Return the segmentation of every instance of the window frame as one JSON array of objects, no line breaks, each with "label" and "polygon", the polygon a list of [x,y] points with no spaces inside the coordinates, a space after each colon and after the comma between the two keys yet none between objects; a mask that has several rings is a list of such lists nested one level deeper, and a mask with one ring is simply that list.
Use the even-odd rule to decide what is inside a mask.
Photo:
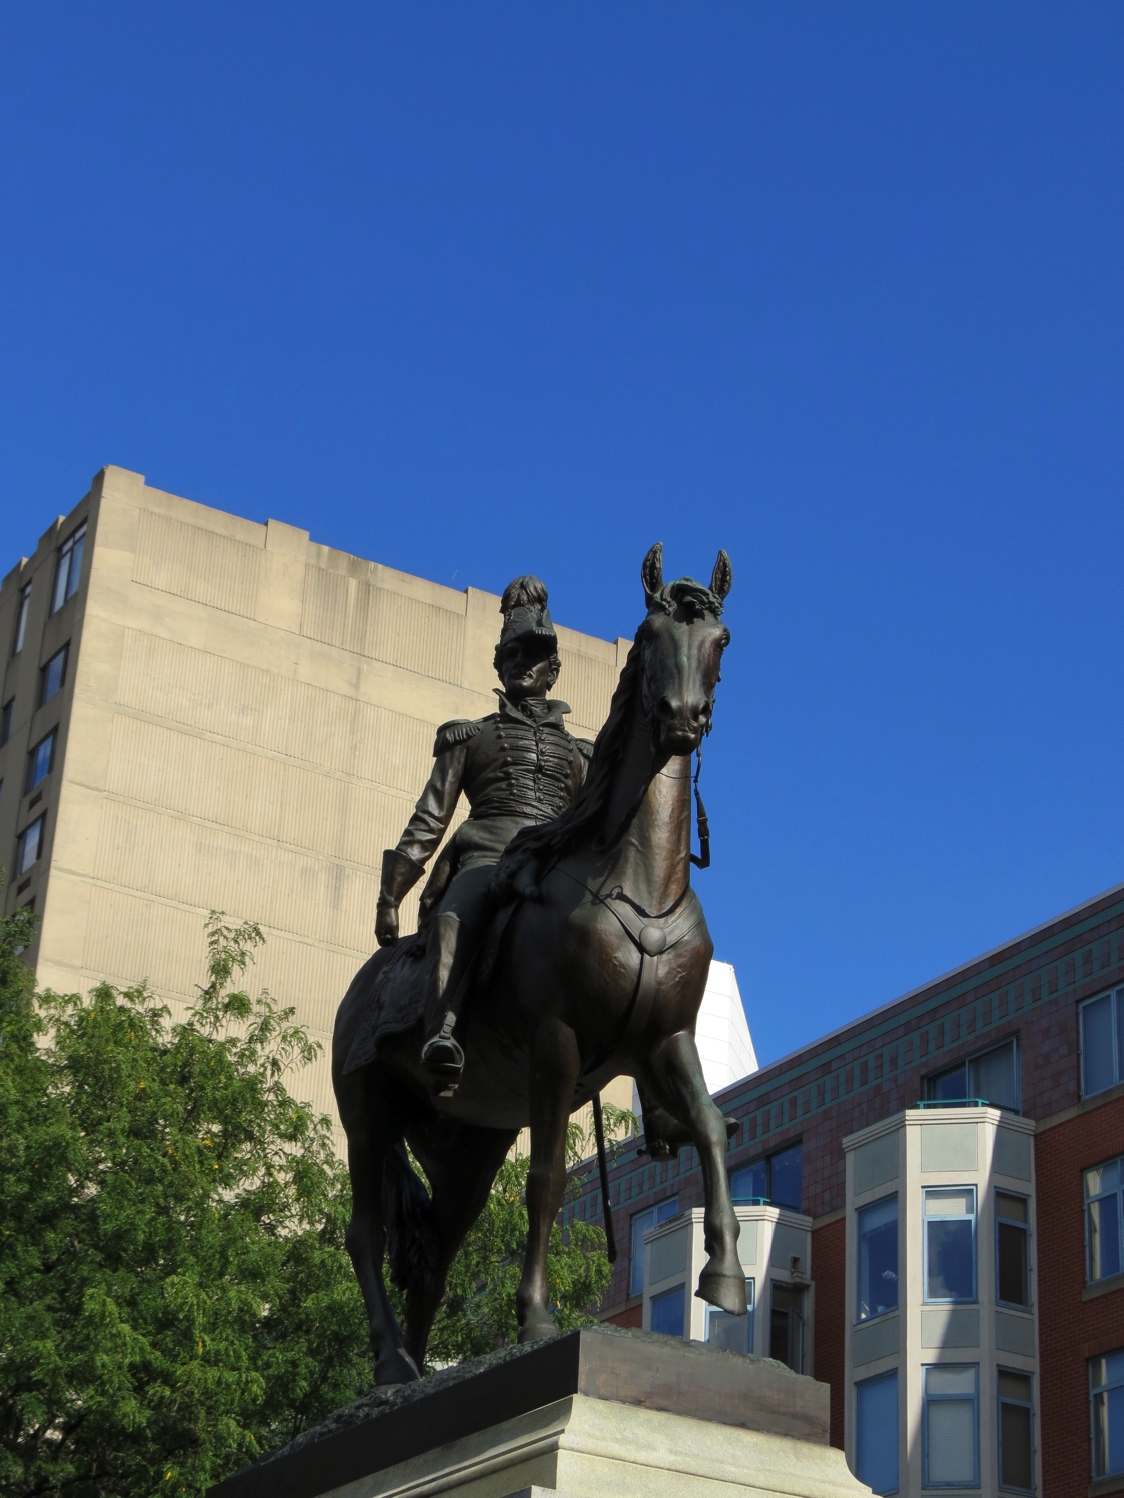
[{"label": "window frame", "polygon": [[[53,772],[56,756],[58,733],[57,723],[28,751],[27,756],[23,795],[29,794],[46,781]],[[49,761],[47,768],[38,780],[32,781],[31,776],[35,758],[39,750],[50,741]]]},{"label": "window frame", "polygon": [[[980,1389],[979,1364],[937,1362],[922,1365],[922,1428],[923,1444],[922,1489],[934,1491],[970,1491],[981,1487],[980,1456]],[[929,1408],[931,1403],[948,1402],[963,1402],[967,1396],[963,1394],[930,1394],[928,1387],[928,1371],[934,1368],[940,1370],[973,1370],[975,1374],[975,1391],[973,1399],[974,1429],[974,1473],[971,1481],[948,1483],[933,1483],[929,1477]]]},{"label": "window frame", "polygon": [[893,1201],[895,1205],[895,1238],[897,1287],[900,1287],[901,1244],[900,1239],[901,1216],[899,1194],[896,1190],[876,1200],[866,1203],[855,1209],[855,1264],[856,1280],[855,1325],[865,1325],[874,1320],[897,1313],[900,1309],[900,1296],[893,1307],[863,1316],[860,1311],[862,1300],[862,1243],[861,1220],[864,1213]]},{"label": "window frame", "polygon": [[[646,1270],[646,1257],[644,1251],[643,1232],[679,1215],[678,1198],[677,1193],[631,1214],[630,1221],[630,1235],[629,1294],[630,1298],[643,1294],[647,1285]],[[652,1219],[643,1230],[640,1237],[640,1253],[636,1254],[636,1228],[638,1220],[645,1217],[652,1213]],[[634,1289],[637,1263],[640,1271],[640,1289]],[[672,1209],[659,1215],[660,1209],[669,1205]]]},{"label": "window frame", "polygon": [[[87,531],[87,520],[85,516],[57,549],[55,578],[52,590],[50,614],[52,618],[77,592],[80,584]],[[78,553],[76,569],[74,563],[76,549]]]},{"label": "window frame", "polygon": [[[1097,1472],[1097,1449],[1095,1407],[1096,1395],[1107,1394],[1116,1388],[1124,1388],[1124,1349],[1113,1349],[1088,1360],[1090,1431],[1090,1468],[1094,1483],[1124,1474],[1124,1464],[1114,1471]],[[1096,1363],[1114,1357],[1122,1357],[1120,1375],[1103,1384],[1094,1384],[1093,1368]]]},{"label": "window frame", "polygon": [[[42,708],[57,695],[62,691],[66,684],[69,661],[69,653],[70,641],[66,641],[39,669],[39,683],[37,708]],[[59,656],[63,657],[59,684],[49,696],[45,695],[47,682],[47,673],[54,662]]]},{"label": "window frame", "polygon": [[[730,1320],[744,1321],[746,1327],[746,1342],[745,1355],[753,1355],[755,1332],[755,1314],[756,1306],[754,1277],[745,1276],[747,1307],[746,1317],[729,1317]],[[712,1343],[712,1325],[716,1317],[729,1315],[718,1307],[709,1304],[706,1308],[705,1333],[705,1341],[708,1346]]]},{"label": "window frame", "polygon": [[901,1492],[901,1452],[900,1448],[901,1396],[900,1369],[896,1367],[877,1375],[856,1381],[854,1385],[855,1411],[855,1475],[861,1483],[866,1479],[859,1474],[862,1464],[862,1444],[860,1438],[860,1390],[893,1379],[895,1384],[895,1402],[897,1413],[894,1431],[895,1466],[897,1475],[896,1485],[892,1488],[884,1490],[885,1495]]},{"label": "window frame", "polygon": [[12,696],[0,706],[0,746],[6,745],[10,741],[14,716],[15,697]]},{"label": "window frame", "polygon": [[[995,1278],[996,1305],[1024,1311],[1033,1310],[1033,1285],[1031,1251],[1031,1213],[1030,1198],[1022,1193],[996,1187],[993,1191]],[[1025,1272],[1027,1299],[1025,1303],[1004,1300],[1000,1293],[1000,1256],[999,1241],[1001,1224],[1019,1229],[1023,1234]],[[999,1205],[1000,1195],[1024,1201],[1026,1209],[1026,1219],[1023,1223],[1001,1215]]]},{"label": "window frame", "polygon": [[[1124,1154],[1083,1168],[1082,1177],[1084,1204],[1085,1258],[1086,1281],[1088,1285],[1098,1284],[1120,1276],[1124,1271]],[[1117,1208],[1117,1240],[1121,1261],[1120,1265],[1110,1273],[1094,1277],[1092,1273],[1092,1238],[1090,1209],[1093,1202],[1103,1201],[1115,1196]],[[1103,1192],[1093,1196],[1088,1194],[1088,1171],[1103,1168],[1113,1164],[1117,1165],[1117,1183],[1111,1192]]]},{"label": "window frame", "polygon": [[[45,836],[46,811],[44,811],[30,822],[17,836],[16,843],[15,877],[20,878],[29,873],[39,861],[43,855]],[[35,856],[29,864],[24,862],[27,835],[38,825],[39,829]]]},{"label": "window frame", "polygon": [[[796,1212],[803,1212],[803,1202],[796,1206],[776,1199],[773,1193],[773,1161],[779,1157],[797,1150],[801,1151],[801,1197],[803,1193],[803,1170],[802,1151],[803,1137],[787,1143],[782,1147],[739,1164],[736,1168],[728,1171],[728,1183],[734,1205],[751,1204],[760,1200],[769,1205]],[[735,1196],[734,1180],[741,1174],[752,1170],[759,1166],[764,1166],[765,1185],[766,1189],[763,1196]]]},{"label": "window frame", "polygon": [[678,1284],[670,1286],[649,1298],[649,1330],[655,1330],[651,1325],[654,1309],[657,1304],[669,1301],[673,1296],[678,1295],[680,1312],[682,1319],[682,1329],[679,1333],[669,1332],[656,1332],[660,1335],[675,1336],[686,1339],[689,1331],[689,1321],[687,1309],[686,1283],[682,1282]]},{"label": "window frame", "polygon": [[[955,1064],[928,1075],[924,1079],[925,1101],[929,1104],[944,1101],[949,1106],[978,1101],[985,1101],[992,1106],[1021,1115],[1021,1050],[1018,1031],[965,1056]],[[936,1097],[935,1086],[940,1079],[962,1069],[965,1073],[965,1093],[970,1085],[970,1067],[983,1057],[1011,1045],[1014,1052],[1014,1064],[1013,1073],[1017,1103],[1013,1106],[970,1097],[940,1100]]]},{"label": "window frame", "polygon": [[[922,1188],[923,1270],[923,1305],[964,1305],[979,1304],[979,1202],[978,1189],[975,1184],[949,1185]],[[964,1221],[963,1214],[955,1216],[930,1216],[925,1209],[929,1195],[948,1191],[971,1191],[973,1200],[972,1223],[972,1258],[973,1292],[971,1298],[930,1298],[929,1293],[929,1238],[928,1223],[940,1221]]]},{"label": "window frame", "polygon": [[[1033,1495],[1037,1491],[1034,1482],[1036,1463],[1036,1446],[1037,1434],[1035,1418],[1033,1374],[1023,1369],[1000,1367],[996,1371],[996,1404],[997,1426],[996,1430],[997,1486],[1001,1492]],[[1026,1489],[1003,1483],[1003,1431],[1002,1408],[1005,1403],[1016,1407],[1028,1409],[1030,1417],[1030,1463],[1032,1486]],[[999,1387],[1001,1376],[1004,1372],[1025,1379],[1030,1383],[1030,1396],[1027,1402],[1015,1400],[1002,1394]]]},{"label": "window frame", "polygon": [[785,1314],[789,1319],[787,1335],[790,1349],[793,1336],[791,1318],[794,1314],[798,1321],[799,1351],[799,1367],[795,1368],[785,1359],[778,1359],[794,1372],[804,1374],[807,1360],[807,1316],[808,1298],[806,1286],[771,1277],[768,1281],[769,1289],[769,1351],[764,1355],[772,1359],[772,1321],[776,1308],[774,1304],[777,1290],[792,1294],[799,1302],[799,1309],[785,1308]]},{"label": "window frame", "polygon": [[20,588],[17,606],[16,625],[14,630],[11,657],[13,658],[21,653],[25,639],[27,619],[30,605],[32,584],[30,580]]},{"label": "window frame", "polygon": [[[1121,1011],[1124,1007],[1124,986],[1105,990],[1081,1002],[1078,1006],[1079,1069],[1082,1099],[1100,1095],[1124,1081],[1121,1071],[1121,1027],[1124,1022]],[[1112,1018],[1112,1037],[1111,1052],[1114,1076],[1114,1080],[1107,1085],[1090,1092],[1087,1085],[1086,1073],[1085,1012],[1093,1005],[1105,1000],[1109,1000],[1110,1013]]]}]

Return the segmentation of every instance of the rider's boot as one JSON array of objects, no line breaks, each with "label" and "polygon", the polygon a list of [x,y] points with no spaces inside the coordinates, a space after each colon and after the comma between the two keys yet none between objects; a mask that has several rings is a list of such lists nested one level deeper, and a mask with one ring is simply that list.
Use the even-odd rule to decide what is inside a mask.
[{"label": "rider's boot", "polygon": [[450,912],[439,912],[431,922],[427,941],[425,1021],[427,1039],[422,1049],[421,1059],[433,1090],[442,1096],[450,1096],[456,1091],[464,1064],[464,1052],[453,1034],[463,996],[463,982],[471,957],[470,944],[461,922]]}]

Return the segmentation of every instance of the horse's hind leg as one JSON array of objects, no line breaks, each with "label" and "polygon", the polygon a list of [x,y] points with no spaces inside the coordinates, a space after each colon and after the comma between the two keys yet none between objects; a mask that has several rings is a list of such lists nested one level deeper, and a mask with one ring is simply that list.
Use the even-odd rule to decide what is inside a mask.
[{"label": "horse's hind leg", "polygon": [[404,1345],[420,1369],[423,1365],[428,1339],[445,1288],[448,1272],[466,1236],[484,1210],[495,1176],[517,1135],[512,1131],[462,1125],[440,1143],[418,1140],[416,1151],[432,1187],[432,1214],[439,1241],[434,1273],[421,1279],[407,1291]]},{"label": "horse's hind leg", "polygon": [[551,1228],[561,1206],[566,1182],[566,1147],[567,1125],[581,1062],[574,1031],[557,1019],[550,1019],[541,1024],[533,1041],[531,1061],[530,1117],[531,1125],[531,1160],[527,1183],[528,1245],[517,1300],[521,1344],[558,1334],[549,1310],[547,1259]]},{"label": "horse's hind leg", "polygon": [[337,1094],[348,1139],[348,1165],[352,1190],[352,1214],[344,1241],[358,1279],[367,1314],[372,1348],[376,1362],[376,1384],[396,1384],[419,1379],[419,1369],[404,1348],[402,1335],[387,1294],[382,1268],[386,1237],[382,1200],[383,1178],[388,1155],[395,1141],[385,1104],[374,1096],[375,1089],[366,1085],[363,1073],[354,1074],[345,1081],[354,1083],[354,1096],[340,1096],[346,1089],[337,1085]]},{"label": "horse's hind leg", "polygon": [[645,1079],[664,1108],[687,1121],[698,1151],[704,1186],[704,1243],[709,1258],[700,1276],[696,1295],[730,1313],[743,1316],[747,1310],[744,1275],[737,1253],[739,1226],[731,1201],[725,1166],[727,1134],[725,1117],[709,1095],[693,1037],[688,1031],[680,1031],[665,1039],[646,1060]]}]

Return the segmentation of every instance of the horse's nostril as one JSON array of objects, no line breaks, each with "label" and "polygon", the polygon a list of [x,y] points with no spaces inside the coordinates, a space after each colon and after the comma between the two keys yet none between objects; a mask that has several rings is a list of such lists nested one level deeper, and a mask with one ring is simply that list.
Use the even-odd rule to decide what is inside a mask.
[{"label": "horse's nostril", "polygon": [[672,719],[675,715],[675,710],[668,696],[664,695],[659,698],[656,709],[658,716],[666,720]]}]

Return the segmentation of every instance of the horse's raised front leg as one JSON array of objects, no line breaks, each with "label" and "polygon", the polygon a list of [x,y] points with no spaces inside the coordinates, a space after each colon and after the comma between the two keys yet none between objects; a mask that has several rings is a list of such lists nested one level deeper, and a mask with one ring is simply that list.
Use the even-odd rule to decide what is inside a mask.
[{"label": "horse's raised front leg", "polygon": [[359,1283],[367,1314],[372,1349],[376,1362],[376,1383],[395,1384],[418,1380],[419,1370],[403,1346],[403,1338],[387,1294],[382,1268],[386,1237],[382,1203],[383,1173],[392,1142],[384,1117],[376,1116],[376,1109],[363,1110],[364,1117],[348,1116],[341,1106],[348,1140],[348,1165],[352,1191],[352,1213],[344,1240]]},{"label": "horse's raised front leg", "polygon": [[523,1272],[517,1295],[520,1344],[556,1335],[558,1331],[548,1309],[547,1260],[551,1228],[561,1206],[566,1182],[566,1148],[567,1126],[580,1066],[579,1051],[574,1031],[557,1019],[549,1019],[539,1027],[532,1046],[530,1100],[531,1156],[527,1187],[528,1241]]},{"label": "horse's raised front leg", "polygon": [[648,1059],[647,1079],[658,1100],[668,1110],[688,1123],[699,1157],[704,1186],[704,1243],[708,1257],[699,1279],[696,1296],[734,1315],[746,1315],[745,1276],[736,1250],[740,1228],[731,1202],[725,1164],[727,1134],[725,1117],[708,1093],[693,1036],[687,1031],[677,1032],[662,1042]]}]

